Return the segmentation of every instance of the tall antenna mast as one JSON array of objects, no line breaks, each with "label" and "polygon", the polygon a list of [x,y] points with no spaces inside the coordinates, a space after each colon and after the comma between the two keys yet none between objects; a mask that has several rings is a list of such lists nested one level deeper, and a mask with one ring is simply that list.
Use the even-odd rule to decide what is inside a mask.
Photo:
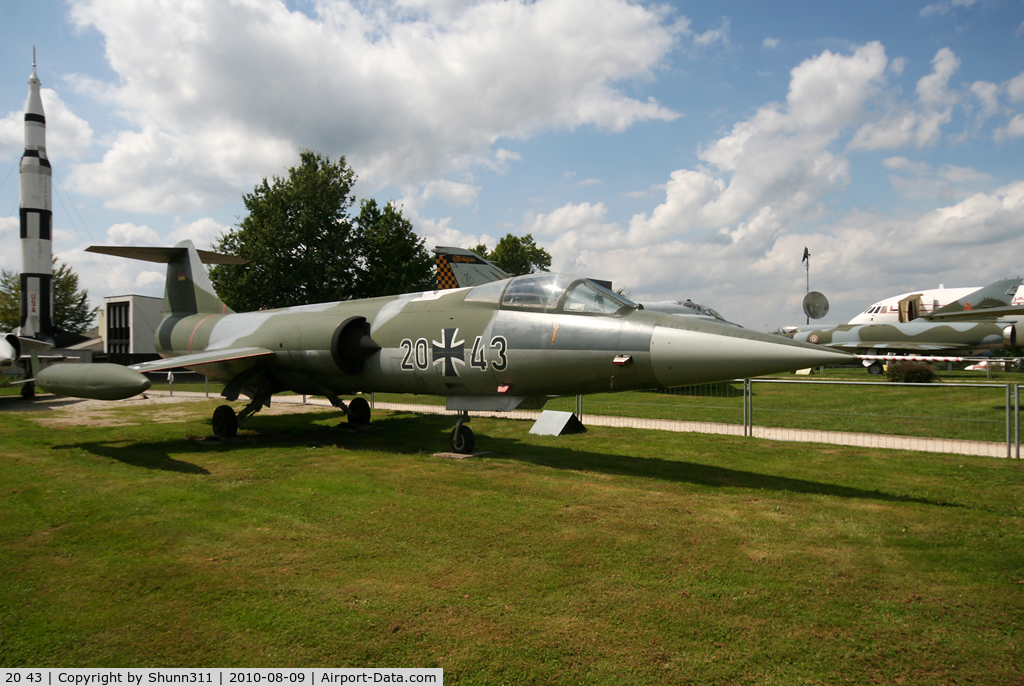
[{"label": "tall antenna mast", "polygon": [[[806,284],[805,299],[807,294],[809,294],[809,276],[810,254],[808,249],[805,245],[802,261],[806,266]],[[806,322],[809,326],[809,313],[807,316]]]}]

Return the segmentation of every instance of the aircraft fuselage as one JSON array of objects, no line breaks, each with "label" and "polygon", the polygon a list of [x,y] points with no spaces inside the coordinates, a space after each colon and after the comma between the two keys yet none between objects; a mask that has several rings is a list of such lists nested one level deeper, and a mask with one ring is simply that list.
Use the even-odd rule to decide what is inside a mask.
[{"label": "aircraft fuselage", "polygon": [[[809,347],[737,327],[696,318],[631,309],[615,314],[529,311],[502,307],[496,302],[466,301],[471,288],[235,314],[200,314],[166,319],[156,334],[157,347],[165,357],[251,347],[264,348],[274,353],[259,362],[286,390],[315,395],[325,388],[339,395],[358,391],[483,396],[506,393],[518,396],[567,395],[684,385],[793,369],[795,359],[816,356]],[[347,353],[339,341],[341,329],[365,317],[368,334],[381,350],[365,356],[356,370],[344,371]],[[196,370],[227,383],[255,363],[249,358],[191,366]],[[822,365],[834,362],[834,355],[822,351]]]}]

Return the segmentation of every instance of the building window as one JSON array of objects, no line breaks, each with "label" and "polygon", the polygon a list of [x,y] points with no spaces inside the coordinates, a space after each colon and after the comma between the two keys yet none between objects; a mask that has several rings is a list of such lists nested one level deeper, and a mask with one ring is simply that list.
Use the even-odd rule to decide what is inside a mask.
[{"label": "building window", "polygon": [[130,302],[112,302],[107,304],[107,353],[130,353],[131,335],[129,314],[130,310]]}]

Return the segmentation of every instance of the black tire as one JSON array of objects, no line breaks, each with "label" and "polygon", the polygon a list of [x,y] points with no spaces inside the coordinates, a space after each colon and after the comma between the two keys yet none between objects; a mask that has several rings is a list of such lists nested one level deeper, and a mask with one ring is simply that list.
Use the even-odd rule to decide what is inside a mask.
[{"label": "black tire", "polygon": [[463,426],[454,428],[451,435],[451,447],[453,452],[461,454],[472,454],[475,446],[475,437],[473,432],[468,426]]},{"label": "black tire", "polygon": [[238,426],[237,415],[231,406],[223,405],[216,408],[213,414],[212,421],[213,431],[215,436],[226,438],[231,438],[237,435]]},{"label": "black tire", "polygon": [[35,395],[35,384],[30,382],[22,386],[20,393],[23,400],[30,400],[34,399]]},{"label": "black tire", "polygon": [[884,370],[883,366],[880,362],[876,361],[867,367],[868,373],[872,375],[878,375],[882,374]]},{"label": "black tire", "polygon": [[369,404],[364,397],[354,397],[348,404],[348,422],[357,426],[365,426],[370,424],[371,418],[371,409]]}]

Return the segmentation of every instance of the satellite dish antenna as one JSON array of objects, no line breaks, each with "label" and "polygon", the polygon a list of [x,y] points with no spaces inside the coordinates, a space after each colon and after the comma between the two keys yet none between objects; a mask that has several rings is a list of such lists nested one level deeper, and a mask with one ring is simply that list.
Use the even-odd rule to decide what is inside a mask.
[{"label": "satellite dish antenna", "polygon": [[820,319],[826,316],[829,310],[829,304],[827,298],[822,293],[815,291],[807,292],[803,301],[803,310],[806,316],[811,319]]}]

